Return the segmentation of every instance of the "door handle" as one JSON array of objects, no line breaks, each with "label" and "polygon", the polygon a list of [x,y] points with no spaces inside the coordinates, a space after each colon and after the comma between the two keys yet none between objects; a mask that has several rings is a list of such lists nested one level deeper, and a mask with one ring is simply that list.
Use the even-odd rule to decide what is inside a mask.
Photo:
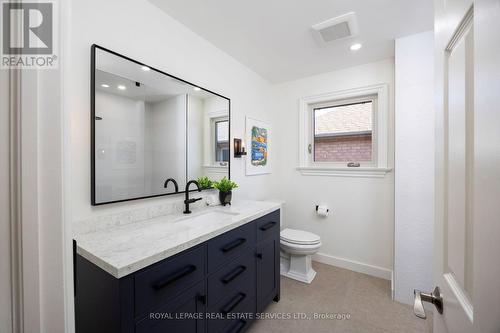
[{"label": "door handle", "polygon": [[418,318],[426,319],[426,314],[424,309],[423,302],[428,302],[434,304],[438,312],[441,314],[443,313],[443,298],[440,291],[439,287],[435,287],[432,293],[428,293],[422,292],[418,290],[414,290],[414,313]]}]

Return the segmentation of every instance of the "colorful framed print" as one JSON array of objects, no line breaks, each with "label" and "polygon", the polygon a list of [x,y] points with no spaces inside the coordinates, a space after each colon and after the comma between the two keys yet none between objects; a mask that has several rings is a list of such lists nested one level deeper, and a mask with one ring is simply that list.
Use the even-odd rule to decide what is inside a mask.
[{"label": "colorful framed print", "polygon": [[270,173],[270,139],[271,131],[268,123],[250,117],[246,117],[246,140],[248,148],[248,154],[246,160],[246,175],[253,175],[266,174]]}]

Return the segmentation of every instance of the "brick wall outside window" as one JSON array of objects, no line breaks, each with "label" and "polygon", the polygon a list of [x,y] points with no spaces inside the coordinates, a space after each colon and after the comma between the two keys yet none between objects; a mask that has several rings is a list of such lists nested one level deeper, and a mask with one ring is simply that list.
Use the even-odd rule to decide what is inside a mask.
[{"label": "brick wall outside window", "polygon": [[314,160],[317,162],[355,162],[372,161],[372,137],[370,133],[365,135],[345,136],[323,137],[316,137],[315,140]]}]

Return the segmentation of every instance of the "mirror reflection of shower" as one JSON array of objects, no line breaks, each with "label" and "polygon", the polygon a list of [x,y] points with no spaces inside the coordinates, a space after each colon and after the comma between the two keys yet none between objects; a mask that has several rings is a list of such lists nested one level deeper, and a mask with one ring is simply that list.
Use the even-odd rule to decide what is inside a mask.
[{"label": "mirror reflection of shower", "polygon": [[95,114],[94,118],[95,166],[95,204],[175,193],[174,188],[164,188],[165,179],[174,178],[179,185],[181,192],[188,180],[204,176],[217,180],[229,175],[229,100],[190,84],[101,49],[96,48],[94,87]]}]

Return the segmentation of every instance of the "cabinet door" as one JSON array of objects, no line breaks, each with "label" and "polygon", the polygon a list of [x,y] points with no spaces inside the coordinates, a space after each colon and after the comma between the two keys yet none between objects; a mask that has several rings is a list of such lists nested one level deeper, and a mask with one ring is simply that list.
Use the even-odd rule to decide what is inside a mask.
[{"label": "cabinet door", "polygon": [[280,283],[279,266],[279,250],[280,246],[279,241],[279,234],[276,236],[268,239],[262,242],[257,245],[257,311],[261,313],[272,299],[278,300],[279,298]]},{"label": "cabinet door", "polygon": [[136,324],[136,333],[164,333],[171,332],[194,333],[205,333],[205,328],[206,294],[205,283],[202,281],[175,298],[171,300],[168,304],[150,312],[147,316]]}]

